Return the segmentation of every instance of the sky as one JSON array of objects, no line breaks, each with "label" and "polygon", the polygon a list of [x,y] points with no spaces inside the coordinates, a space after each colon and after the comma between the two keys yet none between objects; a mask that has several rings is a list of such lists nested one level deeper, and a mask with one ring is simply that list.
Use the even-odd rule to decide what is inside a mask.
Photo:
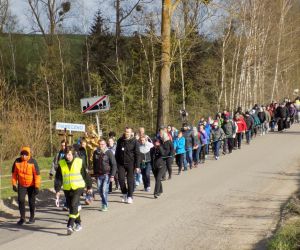
[{"label": "sky", "polygon": [[[115,12],[113,4],[115,0],[69,0],[71,3],[71,10],[68,17],[64,22],[63,27],[68,31],[72,33],[74,32],[74,26],[77,26],[76,33],[88,33],[92,24],[95,15],[99,9],[101,10],[103,15],[112,22],[111,27],[113,27],[113,23],[115,19]],[[25,33],[35,33],[32,25],[32,19],[30,13],[30,8],[27,0],[10,0],[11,11],[13,15],[16,15],[18,20],[18,31]],[[144,5],[145,12],[154,12],[158,14],[158,18],[160,18],[161,4],[161,0],[151,0],[152,4]],[[142,28],[134,27],[127,28],[127,32],[131,33],[136,30]],[[210,22],[204,23],[204,30],[210,30]],[[132,6],[136,0],[124,0],[124,2]],[[64,0],[57,0],[57,2],[66,1]],[[211,21],[215,19],[214,18],[209,20]],[[203,27],[201,27],[202,32],[203,31]]]},{"label": "sky", "polygon": [[[73,11],[71,6],[71,11],[69,17],[63,26],[70,28],[75,25],[80,27],[83,30],[88,30],[98,9],[101,7],[104,11],[107,16],[113,15],[113,7],[111,4],[112,0],[70,0],[73,5]],[[28,33],[32,32],[32,24],[30,16],[30,10],[28,0],[10,0],[11,11],[13,15],[16,15],[20,26],[24,33]],[[77,13],[74,13],[75,6],[77,7],[76,10]]]}]

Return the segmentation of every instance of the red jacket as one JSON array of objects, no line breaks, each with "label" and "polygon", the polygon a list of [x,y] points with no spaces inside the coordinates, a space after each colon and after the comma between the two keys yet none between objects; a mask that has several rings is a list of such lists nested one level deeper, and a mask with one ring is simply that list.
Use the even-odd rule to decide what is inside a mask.
[{"label": "red jacket", "polygon": [[241,133],[246,131],[247,130],[247,126],[244,119],[242,118],[237,119],[235,120],[237,124],[238,128],[237,133]]}]

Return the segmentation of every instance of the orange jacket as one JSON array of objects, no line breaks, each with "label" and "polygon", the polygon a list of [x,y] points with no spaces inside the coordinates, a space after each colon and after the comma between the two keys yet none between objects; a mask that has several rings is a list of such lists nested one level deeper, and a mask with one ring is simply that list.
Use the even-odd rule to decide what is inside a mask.
[{"label": "orange jacket", "polygon": [[30,152],[30,148],[28,147],[22,147],[21,152],[26,151],[28,154],[28,160],[25,160],[22,156],[16,159],[13,165],[12,170],[12,185],[17,186],[17,184],[24,187],[28,187],[33,186],[36,188],[40,188],[41,179],[40,174],[39,168],[37,162],[31,157]]}]

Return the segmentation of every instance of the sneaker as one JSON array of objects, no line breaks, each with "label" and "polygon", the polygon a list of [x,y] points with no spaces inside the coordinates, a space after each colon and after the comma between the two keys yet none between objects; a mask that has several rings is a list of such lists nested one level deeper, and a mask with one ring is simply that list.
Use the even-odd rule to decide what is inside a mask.
[{"label": "sneaker", "polygon": [[78,207],[78,212],[81,211],[82,207],[80,204]]},{"label": "sneaker", "polygon": [[218,160],[220,158],[217,156],[215,156],[215,160]]},{"label": "sneaker", "polygon": [[35,218],[34,217],[30,217],[29,222],[28,220],[27,224],[34,224],[35,222]]},{"label": "sneaker", "polygon": [[106,205],[102,205],[101,211],[103,212],[107,212],[108,211],[108,207]]},{"label": "sneaker", "polygon": [[68,227],[67,228],[67,235],[71,235],[74,231],[72,227],[70,226]]},{"label": "sneaker", "polygon": [[27,221],[25,219],[21,218],[17,223],[17,225],[21,226]]},{"label": "sneaker", "polygon": [[156,194],[154,194],[154,198],[157,199],[159,196]]},{"label": "sneaker", "polygon": [[126,203],[127,201],[127,195],[125,194],[123,194],[121,202]]},{"label": "sneaker", "polygon": [[150,192],[151,191],[151,187],[147,187],[146,190],[146,192]]},{"label": "sneaker", "polygon": [[127,201],[128,204],[132,204],[133,202],[133,201],[132,197],[128,197],[127,200]]},{"label": "sneaker", "polygon": [[82,230],[82,228],[81,224],[77,223],[76,224],[74,228],[74,229],[72,230],[77,232]]}]

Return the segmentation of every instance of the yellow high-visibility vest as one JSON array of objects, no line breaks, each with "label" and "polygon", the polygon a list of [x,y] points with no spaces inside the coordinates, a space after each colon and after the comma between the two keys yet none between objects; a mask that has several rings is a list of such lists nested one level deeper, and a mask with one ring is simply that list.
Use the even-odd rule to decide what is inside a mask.
[{"label": "yellow high-visibility vest", "polygon": [[60,164],[63,180],[63,190],[75,190],[79,188],[84,188],[85,186],[85,182],[82,177],[81,173],[82,163],[82,159],[78,158],[75,158],[71,166],[70,171],[65,159],[63,159],[59,161],[59,166]]}]

